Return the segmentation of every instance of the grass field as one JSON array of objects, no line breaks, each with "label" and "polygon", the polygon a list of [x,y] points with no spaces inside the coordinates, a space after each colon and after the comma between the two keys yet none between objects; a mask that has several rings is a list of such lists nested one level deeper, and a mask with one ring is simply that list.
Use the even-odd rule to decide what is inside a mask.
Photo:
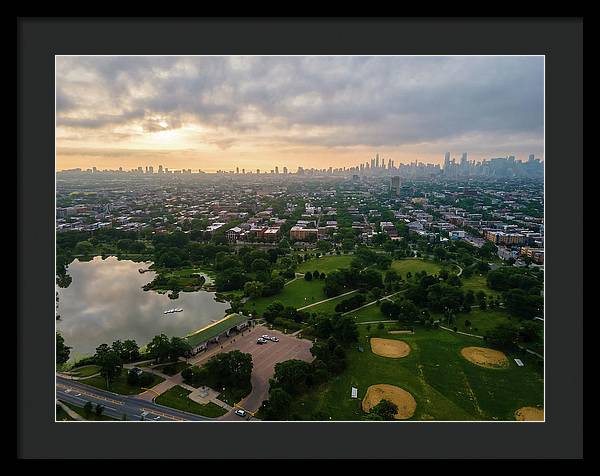
[{"label": "grass field", "polygon": [[[84,381],[85,385],[90,385],[100,389],[105,390],[124,395],[136,395],[141,393],[145,390],[138,386],[132,386],[127,383],[127,370],[123,369],[120,375],[111,383],[110,388],[107,388],[105,379],[101,376],[92,377]],[[164,379],[155,374],[150,374],[152,377],[152,383],[147,387],[150,388],[164,381]]]},{"label": "grass field", "polygon": [[324,280],[317,280],[307,281],[304,279],[298,279],[283,288],[279,294],[272,296],[249,300],[244,307],[251,312],[260,316],[266,307],[272,302],[277,301],[281,302],[285,306],[302,307],[309,304],[320,301],[327,298],[323,292]]},{"label": "grass field", "polygon": [[490,289],[487,285],[487,278],[482,275],[474,275],[467,279],[461,277],[463,285],[461,288],[464,291],[472,290],[476,294],[480,291],[484,291],[488,297],[500,295],[500,293],[494,290]]},{"label": "grass field", "polygon": [[348,268],[354,257],[353,255],[335,255],[331,256],[325,256],[307,261],[300,264],[297,268],[297,272],[304,273],[308,271],[312,272],[316,270],[327,274],[332,271],[342,268]]},{"label": "grass field", "polygon": [[[500,309],[492,310],[488,309],[484,311],[478,308],[473,308],[470,313],[462,313],[457,315],[453,326],[456,326],[459,331],[467,332],[479,335],[485,335],[486,332],[501,323],[510,322],[510,315],[504,310]],[[465,320],[471,321],[471,327],[467,328],[465,325]],[[513,318],[513,322],[517,322],[517,318]]]},{"label": "grass field", "polygon": [[[334,298],[329,301],[306,308],[304,311],[314,313],[312,312],[327,313],[335,313],[335,306],[344,300],[349,299],[353,297],[355,293],[351,293],[353,294],[348,294],[343,296],[339,296]],[[347,291],[341,294],[346,294]]]},{"label": "grass field", "polygon": [[[346,420],[360,420],[364,415],[359,404],[370,385],[385,383],[399,386],[412,394],[417,402],[417,409],[411,420],[514,420],[513,411],[523,406],[543,405],[543,382],[540,367],[534,358],[525,354],[518,355],[526,365],[518,368],[509,354],[510,364],[507,369],[488,369],[477,366],[465,360],[459,353],[464,346],[482,346],[482,340],[456,334],[439,329],[426,329],[418,326],[415,334],[393,335],[372,326],[368,336],[403,340],[411,346],[411,354],[401,359],[389,359],[371,353],[365,326],[359,326],[360,343],[365,352],[360,352],[355,345],[347,351],[348,366],[344,372],[327,383],[292,401],[291,414],[293,419]],[[358,399],[350,399],[351,386],[358,388]],[[388,329],[395,325],[385,325]]]},{"label": "grass field", "polygon": [[59,405],[56,405],[56,421],[75,421],[72,417],[67,414],[65,410]]},{"label": "grass field", "polygon": [[437,274],[441,269],[440,265],[431,261],[419,259],[414,259],[410,259],[394,260],[392,263],[391,268],[398,272],[404,280],[408,271],[413,275],[418,272],[425,271],[429,274]]},{"label": "grass field", "polygon": [[[78,406],[71,403],[63,402],[65,405],[88,421],[116,421],[116,419],[106,415],[101,415],[98,417],[95,413],[95,404],[93,407],[91,414],[87,417],[83,407]],[[65,414],[64,410],[61,409]],[[74,420],[70,418],[70,416],[69,419]]]},{"label": "grass field", "polygon": [[70,372],[71,375],[77,377],[88,377],[92,375],[96,374],[100,372],[100,367],[96,365],[87,365],[85,366],[73,368]]},{"label": "grass field", "polygon": [[381,313],[380,308],[377,304],[373,304],[369,306],[359,310],[350,312],[348,315],[354,318],[355,322],[359,323],[362,322],[366,322],[384,320],[390,319]]},{"label": "grass field", "polygon": [[221,407],[211,402],[204,405],[198,403],[188,398],[188,396],[191,392],[180,386],[175,386],[163,393],[155,399],[155,403],[172,408],[200,415],[212,418],[215,418],[223,415],[228,412]]}]

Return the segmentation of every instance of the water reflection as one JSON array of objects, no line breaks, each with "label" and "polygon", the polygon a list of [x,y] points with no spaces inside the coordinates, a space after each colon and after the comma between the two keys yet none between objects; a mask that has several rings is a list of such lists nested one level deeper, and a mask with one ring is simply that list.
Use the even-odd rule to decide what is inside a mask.
[{"label": "water reflection", "polygon": [[[103,343],[110,343],[118,339],[135,339],[140,346],[147,344],[155,335],[163,333],[169,336],[183,336],[223,316],[229,304],[214,301],[214,293],[204,292],[185,293],[181,292],[178,299],[172,300],[165,294],[159,294],[153,291],[143,291],[142,287],[155,277],[155,272],[138,273],[139,268],[146,268],[152,263],[140,263],[124,260],[120,261],[115,257],[102,258],[97,256],[93,260],[85,262],[75,261],[69,265],[68,271],[74,280],[67,289],[58,288],[59,298],[58,313],[61,317],[57,324],[57,328],[63,336],[67,345],[71,346],[71,358],[77,358],[94,353],[96,347]],[[163,311],[174,307],[183,308],[183,312],[164,315]]]}]

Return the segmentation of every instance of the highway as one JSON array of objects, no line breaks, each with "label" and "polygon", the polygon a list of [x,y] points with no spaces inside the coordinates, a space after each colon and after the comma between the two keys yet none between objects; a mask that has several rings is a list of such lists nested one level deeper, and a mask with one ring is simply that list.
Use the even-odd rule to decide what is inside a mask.
[{"label": "highway", "polygon": [[86,402],[90,401],[94,404],[100,404],[104,406],[103,414],[121,420],[125,413],[127,421],[145,421],[166,422],[189,421],[209,421],[214,419],[174,409],[139,399],[135,396],[119,395],[90,386],[84,384],[80,382],[56,376],[56,399],[66,403],[74,404],[82,407]]}]

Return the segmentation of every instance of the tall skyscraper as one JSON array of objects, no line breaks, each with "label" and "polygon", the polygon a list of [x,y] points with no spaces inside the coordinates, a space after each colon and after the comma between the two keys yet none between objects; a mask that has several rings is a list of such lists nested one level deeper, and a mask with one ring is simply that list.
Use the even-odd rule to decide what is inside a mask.
[{"label": "tall skyscraper", "polygon": [[286,166],[284,166],[283,169],[283,174],[287,175],[288,174],[288,170]]},{"label": "tall skyscraper", "polygon": [[278,166],[275,166],[275,174],[279,174],[279,171]]},{"label": "tall skyscraper", "polygon": [[158,169],[158,173],[161,174],[163,173],[163,166],[161,165],[159,165]]}]

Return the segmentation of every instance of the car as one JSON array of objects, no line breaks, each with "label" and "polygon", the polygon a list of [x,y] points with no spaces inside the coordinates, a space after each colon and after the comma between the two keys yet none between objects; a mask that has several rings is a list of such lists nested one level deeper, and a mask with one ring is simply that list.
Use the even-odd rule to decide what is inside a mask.
[{"label": "car", "polygon": [[241,417],[245,417],[247,412],[241,409],[236,409],[234,413],[239,416]]},{"label": "car", "polygon": [[279,339],[277,337],[273,336],[271,336],[270,339],[272,342],[279,342]]},{"label": "car", "polygon": [[266,344],[268,341],[262,337],[257,339],[257,344]]},{"label": "car", "polygon": [[270,336],[266,335],[263,335],[260,337],[266,340],[270,340]]}]

